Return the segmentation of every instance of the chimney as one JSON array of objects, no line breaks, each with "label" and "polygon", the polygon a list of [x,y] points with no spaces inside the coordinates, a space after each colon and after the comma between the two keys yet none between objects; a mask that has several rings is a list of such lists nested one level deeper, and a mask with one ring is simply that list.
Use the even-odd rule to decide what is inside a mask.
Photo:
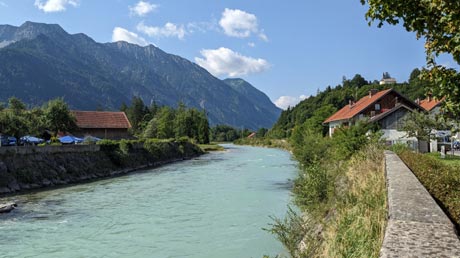
[{"label": "chimney", "polygon": [[399,100],[397,96],[395,98],[395,106],[398,104]]},{"label": "chimney", "polygon": [[372,89],[370,90],[369,91],[369,98],[370,98],[378,92],[378,90],[376,89]]},{"label": "chimney", "polygon": [[351,109],[353,105],[353,101],[351,100],[349,100],[349,106]]},{"label": "chimney", "polygon": [[418,98],[415,100],[416,104],[420,105],[420,98]]},{"label": "chimney", "polygon": [[428,102],[431,102],[432,98],[432,93],[428,93],[427,95],[428,99]]}]

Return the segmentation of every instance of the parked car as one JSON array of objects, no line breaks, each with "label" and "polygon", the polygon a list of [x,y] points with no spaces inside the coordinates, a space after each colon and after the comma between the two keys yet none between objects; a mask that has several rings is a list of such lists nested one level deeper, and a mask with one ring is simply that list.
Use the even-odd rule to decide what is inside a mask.
[{"label": "parked car", "polygon": [[16,146],[17,144],[17,139],[15,137],[6,135],[1,135],[1,146]]},{"label": "parked car", "polygon": [[452,147],[452,145],[450,133],[449,131],[439,131],[436,133],[437,147],[438,151],[441,151],[441,147],[444,146],[445,150],[446,151],[450,151]]},{"label": "parked car", "polygon": [[458,141],[454,141],[453,146],[454,150],[460,150],[460,141],[456,140]]},{"label": "parked car", "polygon": [[32,136],[24,136],[20,138],[19,143],[21,145],[37,145],[44,142],[44,140],[43,139]]}]

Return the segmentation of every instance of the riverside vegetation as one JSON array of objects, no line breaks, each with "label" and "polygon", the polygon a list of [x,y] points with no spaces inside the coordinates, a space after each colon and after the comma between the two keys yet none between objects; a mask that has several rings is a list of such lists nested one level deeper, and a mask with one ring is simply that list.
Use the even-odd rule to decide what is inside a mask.
[{"label": "riverside vegetation", "polygon": [[386,208],[386,192],[384,174],[384,161],[383,146],[379,141],[380,134],[374,134],[369,137],[364,134],[370,129],[366,125],[362,124],[357,126],[336,131],[333,138],[323,137],[322,133],[303,127],[294,128],[290,141],[294,157],[299,161],[301,169],[294,183],[293,189],[294,197],[294,204],[299,208],[299,212],[291,208],[284,219],[274,218],[274,222],[268,230],[277,236],[292,257],[378,257],[384,234],[387,213]]}]

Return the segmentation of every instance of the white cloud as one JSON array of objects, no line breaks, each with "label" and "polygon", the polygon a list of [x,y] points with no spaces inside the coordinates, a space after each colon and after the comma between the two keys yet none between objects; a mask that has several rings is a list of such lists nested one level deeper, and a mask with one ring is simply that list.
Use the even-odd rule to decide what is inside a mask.
[{"label": "white cloud", "polygon": [[298,97],[288,96],[282,96],[280,97],[274,102],[276,106],[284,110],[288,108],[289,107],[293,107],[299,103],[301,101],[307,98],[307,96],[303,95],[302,95]]},{"label": "white cloud", "polygon": [[7,7],[9,6],[4,2],[0,1],[0,6]]},{"label": "white cloud", "polygon": [[244,56],[227,48],[222,47],[218,49],[205,49],[200,52],[204,58],[195,58],[196,63],[206,69],[211,73],[216,76],[224,75],[232,77],[256,73],[264,71],[270,67],[270,65],[266,60],[259,58],[258,59],[250,57]]},{"label": "white cloud", "polygon": [[257,45],[253,42],[249,42],[248,45],[248,46],[253,48],[254,47]]},{"label": "white cloud", "polygon": [[158,5],[149,3],[149,2],[144,1],[140,1],[134,6],[129,8],[132,15],[135,15],[143,17],[144,16],[151,12],[155,11],[158,7]]},{"label": "white cloud", "polygon": [[210,22],[189,22],[187,25],[187,31],[188,33],[192,33],[199,32],[204,33],[208,31],[218,31],[217,21],[212,21]]},{"label": "white cloud", "polygon": [[43,3],[42,0],[35,0],[35,1],[34,5],[39,9],[47,13],[50,12],[61,12],[66,10],[66,7],[70,5],[70,6],[77,7],[79,3],[78,4],[78,0],[47,0]]},{"label": "white cloud", "polygon": [[266,35],[263,31],[259,33],[259,38],[266,42],[270,41],[269,40],[267,35]]},{"label": "white cloud", "polygon": [[115,27],[113,31],[112,37],[112,41],[114,42],[121,41],[125,41],[129,43],[136,44],[141,46],[145,46],[149,44],[145,39],[141,37],[137,34],[120,27]]},{"label": "white cloud", "polygon": [[258,34],[261,39],[268,42],[268,38],[263,30],[259,30],[257,17],[253,14],[237,9],[230,9],[226,8],[222,14],[219,24],[223,29],[225,34],[232,37],[245,38],[249,37],[253,34]]},{"label": "white cloud", "polygon": [[148,26],[142,22],[137,25],[137,30],[151,37],[176,37],[180,39],[183,39],[187,32],[186,31],[183,25],[177,25],[169,22],[167,23],[162,27]]}]

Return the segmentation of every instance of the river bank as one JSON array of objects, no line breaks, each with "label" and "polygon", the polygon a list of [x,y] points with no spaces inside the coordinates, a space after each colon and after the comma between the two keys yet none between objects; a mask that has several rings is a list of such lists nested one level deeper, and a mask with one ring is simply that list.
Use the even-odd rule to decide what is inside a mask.
[{"label": "river bank", "polygon": [[187,141],[171,141],[147,140],[143,142],[131,142],[127,141],[113,142],[106,142],[100,145],[77,145],[59,146],[3,148],[0,153],[0,195],[15,193],[28,190],[79,183],[98,179],[123,175],[136,170],[152,167],[196,157],[204,153],[199,147]]},{"label": "river bank", "polygon": [[289,252],[290,257],[340,257],[345,256],[368,257],[378,257],[384,234],[386,218],[386,194],[384,173],[383,146],[379,144],[377,137],[368,137],[363,133],[345,130],[335,134],[333,138],[325,137],[307,130],[294,130],[292,137],[283,141],[268,138],[254,139],[244,139],[237,143],[252,145],[262,145],[266,147],[287,148],[276,143],[290,143],[288,147],[293,156],[299,163],[300,170],[294,181],[292,190],[293,203],[297,208],[290,209],[284,217],[275,218],[269,231],[274,234]]}]

